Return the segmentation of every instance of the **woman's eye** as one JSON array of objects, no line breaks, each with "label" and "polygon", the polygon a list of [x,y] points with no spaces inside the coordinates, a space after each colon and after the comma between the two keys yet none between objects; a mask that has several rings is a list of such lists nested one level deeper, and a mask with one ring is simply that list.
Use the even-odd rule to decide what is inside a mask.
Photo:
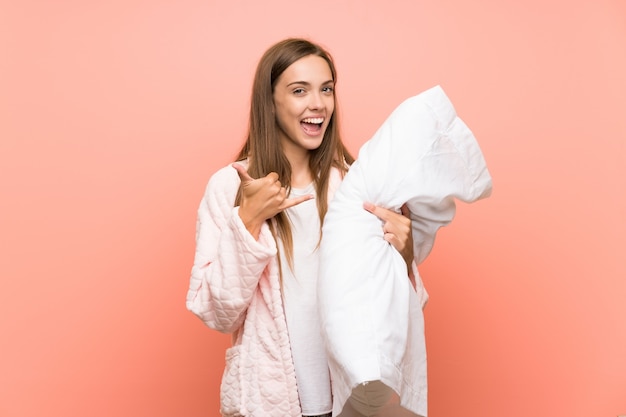
[{"label": "woman's eye", "polygon": [[299,95],[304,94],[305,90],[302,88],[296,88],[298,89],[294,89],[293,92],[294,94]]},{"label": "woman's eye", "polygon": [[325,87],[321,90],[325,93],[333,93],[334,89],[333,87],[327,86],[329,87]]}]

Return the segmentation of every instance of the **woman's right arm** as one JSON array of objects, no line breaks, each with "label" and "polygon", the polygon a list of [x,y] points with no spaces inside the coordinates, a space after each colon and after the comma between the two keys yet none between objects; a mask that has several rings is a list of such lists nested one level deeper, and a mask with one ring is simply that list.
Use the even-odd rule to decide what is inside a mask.
[{"label": "woman's right arm", "polygon": [[239,215],[239,207],[233,207],[240,180],[236,170],[231,167],[226,167],[217,172],[210,180],[198,211],[196,234],[196,250],[186,302],[186,307],[210,327],[223,333],[232,333],[240,327],[244,320],[246,311],[254,295],[260,277],[269,262],[276,254],[276,245],[268,226],[264,224],[257,239],[250,234]]}]

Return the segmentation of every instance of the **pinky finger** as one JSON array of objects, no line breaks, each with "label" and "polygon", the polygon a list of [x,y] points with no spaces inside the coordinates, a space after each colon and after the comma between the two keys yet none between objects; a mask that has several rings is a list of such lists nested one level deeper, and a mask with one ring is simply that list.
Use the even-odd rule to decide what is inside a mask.
[{"label": "pinky finger", "polygon": [[309,195],[300,196],[295,198],[286,199],[283,203],[280,208],[284,210],[302,203],[309,200],[313,199],[315,197],[311,194],[307,194]]}]

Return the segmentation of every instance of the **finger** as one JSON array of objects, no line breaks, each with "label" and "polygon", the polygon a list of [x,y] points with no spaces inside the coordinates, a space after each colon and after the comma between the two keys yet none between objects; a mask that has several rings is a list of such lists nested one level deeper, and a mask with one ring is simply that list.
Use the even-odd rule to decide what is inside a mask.
[{"label": "finger", "polygon": [[245,167],[244,168],[241,164],[235,163],[231,164],[231,165],[237,172],[242,182],[247,182],[255,180],[248,173]]},{"label": "finger", "polygon": [[273,182],[278,182],[280,185],[279,179],[279,175],[275,172],[271,172],[265,177],[267,178]]},{"label": "finger", "polygon": [[368,202],[363,203],[363,208],[385,222],[389,220],[393,215],[398,213],[377,206]]},{"label": "finger", "polygon": [[272,190],[274,190],[278,193],[283,192],[284,188],[279,180],[278,174],[274,172],[271,172],[261,179],[269,188],[270,186]]},{"label": "finger", "polygon": [[401,223],[397,223],[392,221],[388,221],[383,224],[383,234],[390,234],[398,238],[407,234],[408,230],[407,226]]},{"label": "finger", "polygon": [[301,196],[288,199],[284,200],[283,204],[281,204],[280,209],[283,210],[297,205],[309,200],[313,199],[315,197],[311,194]]},{"label": "finger", "polygon": [[363,204],[363,208],[369,212],[373,212],[374,209],[375,211],[376,206],[373,204],[369,202],[364,202]]},{"label": "finger", "polygon": [[410,211],[406,203],[401,206],[401,212],[405,217],[410,218]]},{"label": "finger", "polygon": [[395,234],[387,232],[385,232],[382,238],[396,248],[396,250],[398,250],[397,245],[399,242]]}]

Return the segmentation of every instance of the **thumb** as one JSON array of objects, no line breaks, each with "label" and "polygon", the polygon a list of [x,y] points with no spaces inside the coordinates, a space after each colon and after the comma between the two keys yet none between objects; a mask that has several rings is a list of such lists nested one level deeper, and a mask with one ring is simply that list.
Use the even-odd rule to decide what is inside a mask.
[{"label": "thumb", "polygon": [[248,173],[245,167],[244,167],[240,164],[236,163],[232,163],[231,165],[237,172],[242,182],[249,182],[255,180]]}]

